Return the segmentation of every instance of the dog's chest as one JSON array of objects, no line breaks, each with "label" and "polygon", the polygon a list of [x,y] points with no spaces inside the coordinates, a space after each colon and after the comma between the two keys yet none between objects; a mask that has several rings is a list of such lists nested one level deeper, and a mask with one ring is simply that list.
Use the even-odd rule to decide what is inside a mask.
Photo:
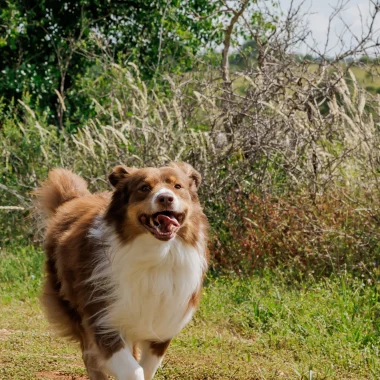
[{"label": "dog's chest", "polygon": [[109,311],[109,316],[114,326],[118,326],[123,335],[136,339],[167,340],[177,333],[189,320],[194,310],[189,302],[192,297],[200,288],[205,263],[203,257],[198,250],[191,246],[182,244],[177,241],[157,244],[157,240],[145,235],[125,248],[124,252],[115,255],[112,265],[112,281],[114,285],[113,303]]}]

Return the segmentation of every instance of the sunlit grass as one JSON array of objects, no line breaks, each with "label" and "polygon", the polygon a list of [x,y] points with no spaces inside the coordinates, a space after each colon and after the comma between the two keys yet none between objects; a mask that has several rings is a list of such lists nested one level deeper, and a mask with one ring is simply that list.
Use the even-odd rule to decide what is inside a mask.
[{"label": "sunlit grass", "polygon": [[[265,272],[251,278],[239,278],[235,276],[209,277],[204,292],[201,307],[195,318],[174,341],[156,378],[167,379],[309,379],[312,370],[313,379],[376,379],[380,377],[379,343],[380,339],[380,309],[378,285],[353,278],[347,274],[317,281],[311,277],[302,284],[289,283],[288,278],[280,272],[274,273]],[[30,247],[1,250],[0,285],[1,292],[0,335],[0,379],[13,379],[61,378],[68,379],[83,377],[85,373],[78,348],[73,344],[54,337],[42,314],[36,297],[40,284],[43,256],[41,251]]]},{"label": "sunlit grass", "polygon": [[[353,65],[350,69],[354,75],[359,85],[364,88],[371,88],[375,89],[375,90],[380,88],[380,77],[377,73],[377,75],[371,75],[371,73],[362,67],[357,66]],[[313,72],[319,67],[315,64],[310,64],[309,67],[309,72]],[[349,76],[346,78],[348,82],[352,80]],[[379,67],[376,67],[376,71],[378,71]]]}]

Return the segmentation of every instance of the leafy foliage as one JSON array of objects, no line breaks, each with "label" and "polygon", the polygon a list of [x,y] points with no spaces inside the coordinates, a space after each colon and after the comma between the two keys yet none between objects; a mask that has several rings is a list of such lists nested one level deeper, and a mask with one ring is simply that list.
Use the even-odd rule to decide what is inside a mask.
[{"label": "leafy foliage", "polygon": [[[24,120],[8,119],[0,132],[3,164],[0,168],[0,178],[4,204],[30,207],[30,191],[47,176],[48,169],[58,166],[68,167],[87,179],[93,191],[109,189],[105,179],[111,167],[119,163],[138,167],[164,164],[171,160],[186,160],[202,172],[205,181],[200,194],[212,227],[211,245],[212,267],[218,272],[251,273],[264,267],[292,267],[294,277],[299,279],[312,270],[318,277],[345,268],[361,273],[373,262],[378,263],[379,221],[376,163],[378,159],[376,147],[378,138],[370,111],[375,104],[369,98],[366,112],[366,100],[353,81],[350,90],[343,79],[337,82],[335,72],[331,73],[336,92],[326,113],[313,109],[319,116],[308,119],[308,109],[292,113],[291,104],[281,98],[268,104],[271,94],[265,82],[241,92],[250,96],[247,100],[257,102],[252,109],[257,125],[249,117],[234,127],[234,142],[229,144],[223,131],[211,132],[224,110],[215,93],[220,91],[217,84],[205,76],[184,79],[179,85],[169,76],[167,85],[148,88],[135,65],[122,66],[111,64],[99,72],[99,81],[93,86],[89,83],[94,100],[96,115],[86,126],[73,133],[58,131],[41,115],[32,111],[26,103],[21,104],[24,110]],[[30,218],[19,224],[22,211],[3,210],[0,214],[4,228],[0,231],[3,241],[10,244],[18,240],[39,241],[39,231],[32,227]],[[234,113],[244,104],[232,104]],[[292,143],[295,135],[300,142],[297,147]],[[310,139],[310,133],[315,133],[315,140]],[[258,138],[262,145],[253,145]]]},{"label": "leafy foliage", "polygon": [[[183,72],[192,68],[194,55],[198,50],[212,39],[217,41],[218,33],[212,33],[214,29],[212,18],[202,16],[210,15],[215,8],[215,3],[203,0],[191,0],[184,3],[178,0],[158,1],[113,1],[81,0],[35,1],[7,0],[1,10],[0,49],[0,96],[7,100],[20,99],[24,93],[30,94],[33,103],[38,102],[42,110],[48,110],[50,114],[55,115],[59,104],[55,90],[59,91],[64,99],[66,111],[78,121],[83,119],[81,114],[89,105],[89,100],[81,95],[81,91],[77,84],[89,68],[93,66],[93,59],[100,54],[116,62],[132,61],[138,64],[145,77],[151,77],[162,71]],[[199,17],[199,22],[194,22],[194,13]]]},{"label": "leafy foliage", "polygon": [[[146,43],[139,39],[143,32],[125,37],[127,42],[132,38],[143,45],[138,48],[141,65],[125,61],[125,54],[117,50],[124,32],[117,32],[121,26],[135,28],[136,24],[124,25],[123,17],[114,20],[116,10],[107,24],[103,19],[96,28],[87,20],[93,20],[95,9],[105,9],[103,2],[87,13],[88,2],[83,2],[76,19],[78,23],[62,30],[62,57],[70,57],[70,63],[90,57],[81,57],[82,48],[93,53],[90,62],[76,78],[73,87],[59,92],[58,117],[67,112],[82,122],[58,129],[51,125],[48,112],[42,112],[32,95],[25,94],[17,102],[18,112],[4,102],[0,108],[0,145],[1,149],[0,186],[3,195],[0,207],[1,237],[7,245],[15,241],[37,242],[40,236],[27,217],[30,206],[30,191],[47,176],[48,169],[58,166],[68,167],[85,177],[94,191],[107,189],[106,176],[112,166],[119,163],[137,167],[163,165],[172,160],[183,160],[192,164],[203,174],[204,182],[200,194],[212,227],[211,245],[212,267],[218,272],[251,273],[265,266],[292,268],[294,277],[299,279],[312,269],[320,276],[346,268],[360,272],[377,260],[379,216],[378,200],[379,186],[379,100],[361,88],[350,64],[316,60],[312,65],[289,50],[289,23],[275,28],[256,12],[256,1],[250,1],[250,8],[252,40],[243,45],[242,50],[255,63],[229,73],[216,71],[217,57],[214,52],[204,51],[203,60],[212,60],[213,64],[200,63],[196,70],[161,76],[162,71],[152,80],[145,80],[150,63],[158,60],[159,48],[149,57]],[[170,8],[175,2],[168,2],[165,9],[158,9],[156,29],[162,30],[162,23],[174,14],[202,21],[199,9],[190,17],[186,9]],[[10,26],[5,49],[12,47],[12,35],[23,34],[18,21],[22,15],[8,3],[5,13]],[[237,10],[224,3],[221,21],[230,25]],[[237,22],[236,35],[227,37],[232,47],[244,25]],[[53,43],[51,50],[58,67],[60,82],[63,72]],[[70,98],[80,100],[78,110],[71,109]],[[2,209],[3,205],[24,207],[21,211]],[[205,41],[209,29],[205,28],[205,39],[192,45],[195,50]],[[57,2],[55,12],[67,12]],[[229,69],[223,54],[224,69]],[[160,41],[170,45],[171,38]],[[115,52],[119,63],[112,59]],[[113,35],[109,42],[104,37]],[[84,37],[73,34],[75,30]],[[73,48],[71,57],[68,46]]]},{"label": "leafy foliage", "polygon": [[249,40],[244,42],[237,52],[233,54],[231,54],[229,60],[230,64],[238,66],[240,68],[248,68],[254,64],[257,63],[258,51],[257,43],[253,40]]}]

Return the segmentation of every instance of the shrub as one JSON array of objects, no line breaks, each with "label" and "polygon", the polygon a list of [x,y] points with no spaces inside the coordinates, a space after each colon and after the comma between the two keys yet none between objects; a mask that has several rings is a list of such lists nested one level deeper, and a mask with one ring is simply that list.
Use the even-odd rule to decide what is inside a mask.
[{"label": "shrub", "polygon": [[[162,165],[172,160],[182,160],[193,164],[204,177],[200,195],[212,227],[212,255],[214,269],[248,272],[263,266],[287,265],[302,274],[314,267],[321,274],[343,266],[370,262],[376,253],[378,209],[376,203],[378,193],[379,135],[374,119],[378,118],[377,100],[370,97],[358,86],[351,73],[352,83],[348,88],[343,75],[326,71],[315,74],[280,66],[274,71],[275,64],[264,67],[269,72],[256,72],[244,77],[244,89],[237,92],[230,88],[221,88],[212,70],[180,78],[168,77],[166,86],[143,82],[135,65],[123,66],[113,64],[102,67],[105,86],[96,84],[91,88],[96,115],[84,126],[71,133],[65,130],[58,131],[47,123],[46,116],[33,112],[27,102],[21,103],[24,113],[22,119],[15,117],[7,120],[0,131],[2,158],[0,176],[3,205],[30,207],[30,191],[46,176],[49,169],[58,166],[68,167],[86,178],[92,190],[107,190],[106,175],[115,164],[122,163],[132,166]],[[18,238],[37,241],[36,229],[17,212],[0,210],[2,240],[6,243]],[[306,90],[299,84],[303,74],[321,85]],[[295,65],[304,63],[291,60]],[[366,216],[371,223],[364,223]],[[328,105],[322,112],[322,104]]]},{"label": "shrub", "polygon": [[[346,193],[346,189],[340,189],[333,193],[329,192],[317,197],[315,201],[310,198],[309,194],[301,193],[288,193],[281,196],[233,193],[229,194],[227,199],[230,215],[220,222],[219,230],[215,230],[212,243],[213,264],[218,268],[231,268],[237,272],[244,271],[249,272],[266,267],[285,267],[299,278],[308,273],[318,277],[343,268],[362,273],[365,268],[373,268],[378,264],[380,235],[379,230],[380,224],[378,204],[380,200],[363,191],[365,199],[353,199]],[[361,206],[366,203],[367,209]]]}]

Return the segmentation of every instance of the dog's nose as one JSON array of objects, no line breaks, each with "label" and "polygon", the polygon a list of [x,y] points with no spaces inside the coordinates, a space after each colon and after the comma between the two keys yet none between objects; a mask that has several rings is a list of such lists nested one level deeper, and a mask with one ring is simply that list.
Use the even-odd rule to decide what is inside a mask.
[{"label": "dog's nose", "polygon": [[168,193],[161,193],[157,198],[157,202],[162,205],[169,206],[174,202],[174,197],[172,194]]}]

